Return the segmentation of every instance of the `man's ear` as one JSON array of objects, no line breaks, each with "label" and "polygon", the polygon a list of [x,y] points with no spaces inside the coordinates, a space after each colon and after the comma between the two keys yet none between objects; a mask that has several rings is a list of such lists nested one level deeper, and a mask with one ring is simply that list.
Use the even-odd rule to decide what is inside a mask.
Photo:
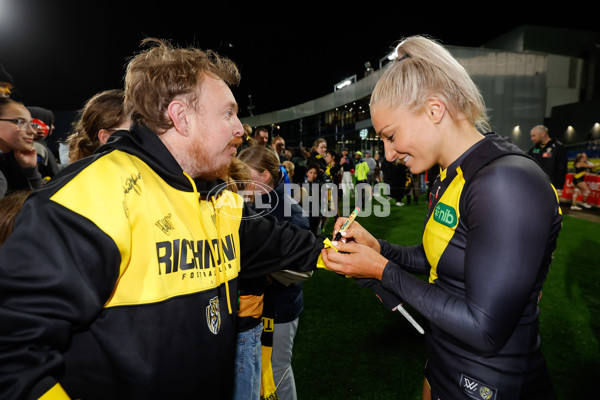
[{"label": "man's ear", "polygon": [[435,124],[437,124],[441,122],[446,112],[446,107],[445,102],[440,99],[436,97],[431,97],[426,100],[425,105],[425,111],[429,119]]},{"label": "man's ear", "polygon": [[188,123],[186,109],[187,111],[187,105],[183,101],[179,100],[173,100],[169,105],[167,109],[168,114],[173,123],[175,128],[180,134],[184,136],[188,136]]},{"label": "man's ear", "polygon": [[105,144],[110,136],[112,134],[106,129],[100,129],[100,130],[97,135],[99,140],[102,143],[100,144]]}]

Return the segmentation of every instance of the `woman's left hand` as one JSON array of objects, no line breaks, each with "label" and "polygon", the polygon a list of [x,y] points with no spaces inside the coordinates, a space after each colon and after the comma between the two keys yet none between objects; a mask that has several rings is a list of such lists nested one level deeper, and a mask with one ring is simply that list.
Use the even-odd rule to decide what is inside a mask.
[{"label": "woman's left hand", "polygon": [[322,250],[322,257],[324,262],[328,269],[348,277],[359,278],[374,278],[380,280],[388,260],[376,251],[369,247],[355,242],[343,243],[339,241],[331,243],[340,251],[338,253],[333,249]]},{"label": "woman's left hand", "polygon": [[37,151],[33,148],[29,150],[14,150],[14,157],[18,165],[22,168],[34,168],[37,164]]}]

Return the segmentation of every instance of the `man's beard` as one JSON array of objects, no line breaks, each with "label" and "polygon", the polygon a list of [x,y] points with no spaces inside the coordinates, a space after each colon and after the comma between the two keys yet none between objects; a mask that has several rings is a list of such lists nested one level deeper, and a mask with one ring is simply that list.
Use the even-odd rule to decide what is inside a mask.
[{"label": "man's beard", "polygon": [[[179,161],[183,170],[193,178],[201,178],[205,180],[223,179],[227,177],[231,159],[221,165],[216,165],[213,154],[207,154],[205,143],[202,139],[200,139],[193,142],[186,153],[187,154],[182,155]],[[228,144],[227,149],[230,146],[238,147],[242,144],[242,139],[238,137],[234,137]]]}]

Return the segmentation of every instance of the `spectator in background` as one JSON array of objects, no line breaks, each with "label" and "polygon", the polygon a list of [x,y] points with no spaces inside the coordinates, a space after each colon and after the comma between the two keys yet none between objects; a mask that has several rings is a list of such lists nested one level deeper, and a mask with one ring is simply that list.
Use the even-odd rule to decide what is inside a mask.
[{"label": "spectator in background", "polygon": [[354,163],[353,158],[349,156],[349,152],[347,148],[343,148],[341,152],[340,164],[342,169],[342,176],[341,185],[342,195],[351,195],[354,190],[353,180],[352,176],[354,172]]},{"label": "spectator in background", "polygon": [[33,146],[35,133],[30,112],[22,103],[7,97],[0,97],[0,171],[4,177],[0,180],[6,184],[3,195],[19,190],[36,189],[42,187],[42,178],[37,167],[37,152]]},{"label": "spectator in background", "polygon": [[332,150],[328,150],[325,156],[325,160],[327,164],[327,167],[325,171],[326,175],[329,176],[329,181],[336,185],[336,188],[340,184],[341,180],[341,166],[339,163],[339,157],[338,153]]},{"label": "spectator in background", "polygon": [[285,140],[283,137],[279,136],[275,136],[274,138],[273,136],[271,147],[272,149],[278,157],[281,164],[284,161],[288,160],[285,154]]},{"label": "spectator in background", "polygon": [[[238,305],[236,325],[237,336],[236,345],[236,352],[234,368],[233,400],[260,400],[261,388],[262,347],[261,338],[263,331],[263,316],[266,276],[258,276],[251,278],[238,277]],[[238,157],[244,154],[244,149],[238,156],[233,158],[228,170],[227,187],[234,192],[253,193],[257,190],[253,182],[251,170],[248,165]],[[248,202],[254,202],[254,196],[244,196],[244,200]],[[267,149],[260,145],[255,148]]]},{"label": "spectator in background", "polygon": [[360,151],[355,151],[355,175],[357,184],[364,183],[368,183],[368,178],[369,166],[363,158],[363,153]]},{"label": "spectator in background", "polygon": [[242,138],[242,143],[238,148],[237,152],[238,154],[246,148],[251,146],[256,145],[256,141],[252,135],[253,130],[252,129],[252,128],[249,124],[245,123],[243,124],[244,134]]},{"label": "spectator in background", "polygon": [[327,149],[327,141],[323,138],[319,138],[314,141],[312,148],[310,150],[310,154],[307,160],[307,166],[316,166],[318,174],[318,180],[323,182],[323,175],[327,167],[327,162],[325,161],[325,157]]},{"label": "spectator in background", "polygon": [[375,161],[376,165],[375,169],[374,176],[375,183],[381,183],[382,181],[382,174],[381,169],[382,163],[381,156],[379,152],[380,151],[376,151],[374,156],[372,157]]},{"label": "spectator in background", "polygon": [[[264,315],[263,320],[268,327],[275,323],[272,333],[267,328],[263,334],[263,349],[266,353],[262,356],[263,364],[263,375],[268,375],[269,363],[272,367],[272,375],[278,398],[282,400],[296,399],[296,390],[294,376],[291,363],[293,343],[298,327],[299,316],[303,309],[303,299],[302,282],[311,276],[313,272],[301,273],[293,271],[283,270],[272,273],[268,280],[264,278],[253,286],[262,284],[264,291]],[[270,214],[280,221],[287,221],[296,226],[306,230],[310,228],[308,218],[302,209],[285,191],[283,178],[276,153],[267,148],[257,146],[241,152],[238,158],[250,168],[255,189],[261,192],[260,205],[270,205]],[[268,398],[270,381],[263,381],[263,398]],[[240,280],[240,287],[244,288],[248,280]],[[272,354],[269,358],[270,344],[272,342]]]},{"label": "spectator in background", "polygon": [[400,207],[404,206],[403,199],[404,195],[406,176],[406,167],[401,160],[397,159],[393,161],[388,161],[385,157],[382,161],[382,173],[384,182],[389,185],[390,194],[389,198],[395,205]]},{"label": "spectator in background", "polygon": [[557,190],[561,194],[564,184],[567,171],[567,157],[565,148],[558,140],[550,138],[548,132],[548,128],[543,125],[538,125],[530,130],[530,136],[533,146],[529,149],[528,154],[534,158],[550,178],[551,182]]},{"label": "spectator in background", "polygon": [[124,108],[124,91],[121,89],[112,89],[100,92],[88,99],[82,109],[78,110],[78,119],[72,123],[72,132],[67,138],[66,142],[69,149],[69,162],[74,162],[90,155],[98,148],[107,142],[108,138],[115,132],[121,130],[129,130],[131,123],[130,116],[125,113]]},{"label": "spectator in background", "polygon": [[364,157],[364,162],[366,162],[369,168],[369,170],[367,174],[367,182],[369,185],[373,185],[375,181],[375,171],[377,166],[376,162],[372,156],[370,151],[369,150],[365,150],[364,154],[365,158]]},{"label": "spectator in background", "polygon": [[33,144],[36,150],[38,158],[38,169],[44,181],[47,181],[56,175],[60,169],[54,154],[48,146],[47,139],[51,136],[55,129],[55,115],[51,110],[41,107],[31,106],[27,107],[31,114],[34,129],[36,133]]},{"label": "spectator in background", "polygon": [[292,179],[292,183],[300,184],[304,183],[307,169],[307,161],[308,155],[301,146],[292,148],[292,156],[291,160],[295,167],[295,173]]},{"label": "spectator in background", "polygon": [[303,197],[305,194],[308,198],[313,200],[310,202],[306,203],[304,197],[302,200],[303,209],[307,211],[309,215],[309,224],[311,232],[317,235],[320,234],[320,185],[318,167],[314,164],[307,166],[306,175],[304,181],[303,188],[307,188],[305,192],[303,190]]},{"label": "spectator in background", "polygon": [[14,87],[14,83],[12,78],[10,74],[6,70],[0,62],[0,97],[5,98],[9,98],[13,92]]},{"label": "spectator in background", "polygon": [[585,176],[590,173],[594,169],[600,167],[600,165],[591,163],[586,153],[580,153],[575,156],[574,164],[575,172],[573,178],[573,185],[575,189],[573,196],[571,210],[582,210],[577,204],[578,191],[581,191],[583,202],[579,204],[589,210],[591,206],[587,201],[588,197],[591,193],[589,186],[585,180]]},{"label": "spectator in background", "polygon": [[254,133],[254,138],[256,142],[257,145],[263,146],[267,146],[269,139],[269,132],[267,128],[265,127],[257,127]]}]

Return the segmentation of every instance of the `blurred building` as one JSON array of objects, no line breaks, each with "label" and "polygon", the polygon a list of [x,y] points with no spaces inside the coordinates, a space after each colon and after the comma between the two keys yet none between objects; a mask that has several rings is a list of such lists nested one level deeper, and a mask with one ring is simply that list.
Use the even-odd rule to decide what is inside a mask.
[{"label": "blurred building", "polygon": [[[463,64],[483,93],[493,131],[508,136],[522,149],[527,150],[531,145],[529,134],[531,128],[540,123],[548,126],[551,136],[557,138],[570,149],[600,147],[600,33],[524,25],[476,48],[446,46],[449,51]],[[242,118],[242,122],[255,126],[271,126],[272,133],[283,136],[288,147],[302,145],[309,148],[317,137],[326,137],[329,147],[337,150],[346,147],[352,150],[382,150],[383,146],[373,130],[368,107],[370,95],[385,66],[385,55],[381,56],[380,68],[349,85],[328,95],[288,108],[269,113]]]}]

